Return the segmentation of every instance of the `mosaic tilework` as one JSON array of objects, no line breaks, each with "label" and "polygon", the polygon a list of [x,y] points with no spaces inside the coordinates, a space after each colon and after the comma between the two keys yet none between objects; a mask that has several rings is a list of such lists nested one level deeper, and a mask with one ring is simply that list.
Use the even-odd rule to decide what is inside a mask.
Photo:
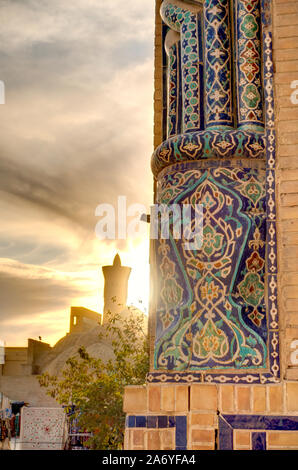
[{"label": "mosaic tilework", "polygon": [[[262,124],[265,117],[265,133],[239,129],[220,131],[215,130],[195,131],[174,136],[162,143],[156,150],[152,159],[152,169],[159,182],[166,180],[169,188],[165,191],[169,201],[191,201],[197,182],[207,174],[212,176],[216,191],[208,191],[218,205],[229,178],[223,172],[235,171],[233,193],[230,204],[226,201],[222,211],[230,211],[240,223],[242,232],[246,234],[246,249],[238,238],[235,251],[241,255],[231,261],[238,282],[230,283],[228,277],[223,282],[224,288],[217,283],[223,280],[221,265],[216,276],[203,262],[201,272],[196,265],[200,262],[199,255],[192,260],[193,267],[189,266],[190,256],[182,252],[172,239],[169,247],[156,246],[158,303],[155,326],[155,357],[154,368],[148,376],[149,382],[184,382],[201,381],[223,383],[274,383],[280,380],[277,296],[276,217],[275,192],[275,152],[272,50],[270,27],[270,2],[263,0],[260,13],[259,0],[239,0],[235,11],[238,18],[236,28],[242,35],[238,45],[246,45],[242,59],[235,64],[247,75],[242,81],[240,107],[253,111],[254,117],[248,113],[242,124]],[[246,204],[239,186],[248,181],[252,184],[249,195],[262,201],[262,222],[257,223],[258,230],[247,231],[244,220],[239,214],[240,202]],[[228,350],[228,345],[232,341],[230,318],[234,322],[235,314],[224,305],[224,299],[231,305],[233,312],[243,301],[240,324],[244,319],[243,342],[238,335]],[[249,93],[246,80],[258,86],[260,100],[249,104],[244,94]],[[209,228],[208,239],[211,249],[222,246],[221,234]],[[244,331],[248,325],[255,332],[261,328],[258,344],[246,344],[251,335]],[[261,72],[260,57],[251,54],[248,42],[252,41],[259,55],[261,50],[261,28],[263,44],[263,68]],[[210,307],[213,303],[225,317],[216,330],[215,324],[221,321]],[[230,354],[230,363],[219,364],[225,354]],[[197,328],[192,325],[202,313],[201,324]],[[237,344],[239,357],[233,356],[233,348]],[[256,185],[252,178],[253,172],[258,175]],[[214,319],[208,319],[208,311],[215,315]],[[205,2],[205,8],[210,8],[212,2]],[[263,357],[258,364],[252,362],[257,358]],[[237,171],[237,160],[243,160]],[[243,57],[250,58],[245,65]],[[212,14],[216,16],[216,5]],[[202,192],[197,202],[204,196]],[[257,443],[262,437],[256,438]],[[265,253],[265,243],[268,248]],[[262,29],[260,23],[262,17]]]},{"label": "mosaic tilework", "polygon": [[168,138],[181,132],[182,101],[181,94],[181,64],[180,41],[172,45],[167,52],[168,52],[168,103],[167,108],[168,112],[167,123],[167,134]]},{"label": "mosaic tilework", "polygon": [[237,97],[238,104],[237,108],[238,120],[238,125],[247,125],[256,124],[263,125],[263,102],[261,81],[262,77],[261,68],[261,50],[260,17],[260,0],[237,0],[236,4],[235,13],[236,35],[235,33],[236,55],[236,66],[238,92]]},{"label": "mosaic tilework", "polygon": [[161,15],[165,23],[174,30],[180,32],[181,36],[181,57],[182,79],[183,120],[183,132],[202,129],[204,126],[202,109],[203,105],[203,59],[202,36],[202,15],[193,13],[190,11],[177,6],[167,1],[164,1],[161,8]]},{"label": "mosaic tilework", "polygon": [[158,289],[161,293],[157,307],[155,362],[155,369],[178,370],[212,369],[216,368],[257,369],[266,367],[268,337],[265,317],[266,313],[264,301],[264,269],[265,245],[264,238],[266,229],[265,212],[265,193],[264,188],[265,172],[261,168],[229,167],[214,167],[199,169],[198,161],[172,166],[160,177],[158,185],[158,202],[164,204],[183,204],[190,200],[194,204],[203,203],[204,214],[203,247],[198,251],[184,249],[185,239],[177,240],[159,240],[156,249],[157,264],[160,268]]},{"label": "mosaic tilework", "polygon": [[135,428],[158,429],[175,428],[175,450],[187,450],[187,416],[171,416],[159,415],[137,416],[130,415],[126,417],[126,428]]},{"label": "mosaic tilework", "polygon": [[[227,0],[208,0],[198,3],[197,14],[187,9],[187,0],[184,9],[169,0],[164,0],[161,7],[161,16],[167,26],[180,34],[181,63],[183,106],[183,127],[181,132],[189,132],[215,126],[238,126],[262,131],[264,127],[263,100],[262,53],[261,42],[262,32],[261,21],[267,21],[268,15],[260,7],[260,0],[238,0],[234,2]],[[230,8],[233,12],[234,32],[231,27]],[[234,35],[234,45],[232,45],[232,35]],[[179,111],[175,117],[178,119]]]},{"label": "mosaic tilework", "polygon": [[298,416],[285,416],[241,415],[237,415],[223,415],[219,416],[219,450],[234,450],[237,443],[237,430],[249,430],[248,434],[249,438],[246,444],[247,448],[251,450],[267,450],[268,432],[275,431],[298,431]]},{"label": "mosaic tilework", "polygon": [[278,315],[277,292],[278,288],[277,281],[278,270],[277,259],[276,199],[275,185],[276,177],[276,151],[275,134],[274,111],[273,72],[272,44],[271,21],[271,1],[266,0],[262,0],[261,7],[263,41],[264,85],[264,104],[266,151],[266,203],[267,237],[266,242],[268,247],[266,255],[266,270],[268,274],[266,290],[267,294],[266,302],[267,306],[269,322],[269,332],[273,349],[270,353],[271,355],[271,365],[270,372],[266,377],[269,382],[280,376],[279,353],[279,336]]},{"label": "mosaic tilework", "polygon": [[205,56],[205,90],[206,98],[205,103],[206,123],[206,127],[213,125],[233,126],[232,95],[231,62],[231,47],[229,9],[229,0],[206,0],[204,4]]},{"label": "mosaic tilework", "polygon": [[152,156],[151,167],[153,173],[156,177],[160,171],[169,165],[176,162],[193,160],[210,159],[238,158],[240,157],[254,159],[263,159],[265,155],[265,137],[263,133],[252,132],[239,130],[226,131],[212,130],[211,129],[204,131],[177,135],[166,140],[156,149]]}]

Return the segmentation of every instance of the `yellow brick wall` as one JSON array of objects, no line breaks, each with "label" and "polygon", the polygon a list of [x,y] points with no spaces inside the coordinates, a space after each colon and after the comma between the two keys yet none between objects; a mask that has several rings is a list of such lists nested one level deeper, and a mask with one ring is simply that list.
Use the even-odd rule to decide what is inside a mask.
[{"label": "yellow brick wall", "polygon": [[[124,410],[127,415],[146,416],[180,415],[187,416],[187,430],[188,450],[212,450],[217,448],[218,415],[221,414],[283,416],[298,416],[298,382],[284,381],[280,384],[268,385],[224,385],[202,384],[183,385],[155,384],[144,386],[135,386],[127,387],[125,391]],[[141,450],[175,449],[175,435],[173,429],[136,428],[126,428],[125,439],[125,449]],[[298,449],[298,431],[267,431],[267,448]],[[235,449],[251,449],[251,430],[234,430],[234,437]]]},{"label": "yellow brick wall", "polygon": [[273,53],[275,73],[275,106],[277,157],[277,198],[279,270],[279,305],[282,347],[281,352],[282,366],[282,376],[288,380],[298,379],[298,366],[291,365],[291,345],[294,339],[298,339],[298,104],[292,103],[291,96],[294,91],[290,84],[298,79],[298,0],[273,0]]},{"label": "yellow brick wall", "polygon": [[127,440],[129,445],[128,449],[139,450],[173,450],[175,447],[175,433],[174,429],[157,429],[149,430],[137,429],[133,429],[128,431]]}]

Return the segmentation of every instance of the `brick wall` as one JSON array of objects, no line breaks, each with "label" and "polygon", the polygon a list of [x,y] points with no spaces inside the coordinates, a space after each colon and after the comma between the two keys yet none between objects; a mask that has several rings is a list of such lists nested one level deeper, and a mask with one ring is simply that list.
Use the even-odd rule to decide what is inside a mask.
[{"label": "brick wall", "polygon": [[273,0],[273,53],[275,69],[275,108],[277,151],[277,181],[279,265],[280,276],[279,281],[279,297],[280,323],[282,334],[282,347],[281,355],[283,367],[283,377],[287,379],[298,379],[298,367],[291,364],[291,345],[294,339],[298,339],[298,104],[291,103],[291,95],[294,91],[291,87],[291,83],[298,79],[298,0]]},{"label": "brick wall", "polygon": [[[298,449],[298,382],[284,382],[280,384],[269,385],[212,385],[204,384],[182,385],[165,385],[132,386],[126,388],[124,404],[124,410],[127,414],[127,422],[131,416],[135,420],[126,428],[125,443],[125,448],[134,450],[175,449],[175,440],[177,434],[173,424],[171,428],[170,417],[173,421],[179,417],[186,417],[187,423],[187,448],[193,450],[212,450],[218,448],[219,443],[218,434],[219,425],[218,416],[233,415],[251,417],[259,416],[276,417],[290,417],[297,420],[297,430],[283,430],[265,429],[267,448]],[[252,449],[253,426],[252,429],[234,429],[234,449]],[[158,419],[162,422],[162,416],[167,419],[161,427],[158,423]]]}]

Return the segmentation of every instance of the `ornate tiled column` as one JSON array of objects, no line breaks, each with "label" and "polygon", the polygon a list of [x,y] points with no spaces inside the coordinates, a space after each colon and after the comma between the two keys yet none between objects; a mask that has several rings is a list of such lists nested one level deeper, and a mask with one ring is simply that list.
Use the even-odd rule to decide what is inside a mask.
[{"label": "ornate tiled column", "polygon": [[204,40],[205,58],[204,62],[205,68],[205,111],[206,127],[217,126],[224,126],[232,127],[234,119],[232,105],[232,73],[231,64],[232,60],[230,16],[230,4],[229,0],[206,0],[204,3]]},{"label": "ornate tiled column", "polygon": [[162,3],[161,12],[162,19],[169,27],[180,34],[181,38],[181,62],[182,84],[183,118],[183,132],[195,130],[203,129],[203,115],[202,111],[203,103],[203,54],[202,49],[202,7],[191,10],[181,7],[182,2],[173,2],[166,0]]},{"label": "ornate tiled column", "polygon": [[237,0],[235,3],[235,23],[236,27],[235,36],[235,47],[237,86],[236,90],[237,100],[237,118],[238,126],[242,128],[252,128],[259,130],[264,127],[263,104],[262,74],[261,65],[261,33],[260,10],[260,0]]},{"label": "ornate tiled column", "polygon": [[[161,6],[161,16],[172,33],[180,34],[182,87],[183,96],[181,113],[183,117],[182,133],[170,136],[157,147],[152,157],[152,170],[156,180],[156,202],[165,205],[203,204],[203,243],[201,249],[191,250],[185,248],[185,238],[178,239],[170,236],[168,240],[161,239],[154,241],[154,289],[155,299],[152,332],[155,341],[151,359],[151,372],[147,378],[153,382],[162,380],[177,381],[232,382],[236,376],[238,381],[259,383],[279,380],[277,307],[274,295],[268,296],[276,287],[276,245],[273,184],[272,99],[269,95],[268,81],[272,80],[270,52],[264,14],[262,24],[259,0],[184,1],[164,0]],[[190,89],[204,97],[204,106],[190,107]],[[262,27],[264,38],[263,71],[261,64],[261,33]],[[263,75],[265,79],[267,101],[264,108],[264,92]],[[189,122],[198,122],[194,128],[188,128]],[[270,243],[270,257],[265,246]],[[267,127],[264,133],[264,114]],[[180,111],[177,107],[176,122]]]},{"label": "ornate tiled column", "polygon": [[[180,34],[181,54],[183,133],[168,137],[155,151],[152,158],[152,169],[157,182],[156,191],[156,203],[179,206],[201,204],[203,208],[203,242],[200,249],[188,250],[185,235],[178,239],[171,234],[168,240],[160,238],[154,242],[154,283],[155,301],[152,334],[155,338],[149,381],[229,381],[253,382],[278,381],[279,369],[277,360],[278,326],[276,319],[276,305],[270,310],[266,297],[269,291],[268,268],[274,258],[266,256],[266,244],[275,234],[267,228],[274,218],[269,200],[273,195],[269,186],[272,179],[272,151],[266,154],[266,136],[263,125],[263,89],[260,50],[261,14],[259,0],[254,0],[187,2],[164,0],[161,6],[161,16],[169,28]],[[267,80],[270,76],[270,61],[265,54],[266,63],[263,73]],[[235,35],[230,20],[230,10],[235,12]],[[267,114],[269,136],[271,115]],[[203,92],[205,105],[199,105]],[[232,70],[232,55],[237,58]],[[269,111],[272,104],[268,97],[267,107]],[[232,100],[232,88],[236,96]],[[180,110],[176,107],[178,120]]]},{"label": "ornate tiled column", "polygon": [[[237,70],[251,70],[251,56],[245,53],[232,71],[232,56],[241,48],[247,52],[247,40],[240,37],[232,43],[233,30],[230,19],[230,8],[236,5],[239,31],[251,36],[249,45],[259,51],[260,43],[252,16],[261,28],[259,6],[254,0],[251,8],[246,0],[234,3],[227,0],[186,2],[164,0],[161,6],[161,16],[170,30],[167,36],[166,47],[174,33],[176,46],[179,33],[181,47],[182,109],[169,105],[177,102],[177,83],[168,89],[168,111],[172,123],[182,120],[182,131],[169,136],[155,151],[152,158],[152,168],[156,181],[156,203],[183,207],[190,203],[203,205],[203,243],[201,249],[187,250],[185,236],[178,239],[171,234],[168,240],[160,238],[154,242],[154,285],[155,301],[151,335],[155,338],[148,381],[184,382],[188,380],[209,382],[220,381],[231,382],[236,375],[239,381],[261,382],[268,379],[277,380],[279,371],[274,362],[276,343],[268,326],[270,313],[266,307],[266,258],[267,221],[265,133],[262,128],[248,125],[241,128],[235,118],[239,113],[237,100],[233,100],[232,90],[244,99],[247,87]],[[261,97],[260,63],[249,77]],[[177,60],[174,71],[172,61],[168,62],[170,83],[177,75]],[[244,15],[242,7],[252,12]],[[200,105],[203,94],[205,105]],[[174,101],[171,95],[176,88]],[[173,217],[170,222],[173,229]]]},{"label": "ornate tiled column", "polygon": [[[151,266],[153,289],[150,311],[151,363],[146,385],[142,387],[129,387],[125,393],[124,409],[127,414],[125,447],[136,449],[245,449],[249,450],[298,448],[297,318],[297,302],[294,287],[297,283],[297,247],[294,243],[294,232],[297,228],[297,212],[291,203],[297,199],[292,182],[297,180],[297,166],[296,157],[297,135],[294,131],[296,111],[290,103],[291,84],[282,69],[293,70],[297,40],[289,37],[295,28],[286,29],[286,24],[296,24],[294,1],[275,2],[275,26],[276,84],[274,80],[272,49],[272,0],[205,0],[166,1],[156,0],[164,22],[157,17],[157,28],[175,31],[180,37],[182,92],[181,108],[175,107],[177,114],[173,122],[182,122],[181,130],[171,131],[155,149],[151,163],[156,185],[155,202],[183,207],[187,204],[203,204],[203,245],[195,250],[186,250],[183,239],[172,236],[152,241]],[[194,17],[203,28],[192,29],[193,36],[197,35],[197,89],[205,99],[198,107],[200,116],[195,127],[188,129],[186,115],[197,111],[188,107],[185,85],[195,82],[193,71],[184,68],[183,58],[189,51],[183,35],[192,30],[183,27],[185,17],[192,25]],[[277,126],[279,133],[275,136],[276,114],[283,120]],[[280,200],[276,189],[280,178],[282,183]],[[278,245],[280,225],[283,231],[282,243]],[[287,84],[289,93],[284,100]],[[278,248],[281,253],[278,267]],[[170,229],[174,221],[170,217]]]},{"label": "ornate tiled column", "polygon": [[170,30],[167,34],[165,41],[165,49],[168,56],[168,84],[167,82],[168,90],[167,115],[167,138],[179,134],[181,131],[182,104],[181,99],[181,63],[180,40],[180,35],[172,30]]}]

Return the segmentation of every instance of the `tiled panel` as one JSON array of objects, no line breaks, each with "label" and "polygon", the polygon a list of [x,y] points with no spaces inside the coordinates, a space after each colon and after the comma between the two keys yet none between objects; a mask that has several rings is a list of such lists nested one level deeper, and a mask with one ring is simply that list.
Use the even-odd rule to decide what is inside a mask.
[{"label": "tiled panel", "polygon": [[143,415],[139,416],[130,415],[126,417],[126,428],[132,429],[141,428],[158,430],[162,430],[171,429],[175,428],[175,450],[187,450],[187,416],[148,415],[148,416]]},{"label": "tiled panel", "polygon": [[[186,205],[186,193],[191,200],[204,205],[205,230],[203,238],[204,243],[199,255],[183,252],[184,240],[154,243],[155,278],[154,283],[156,302],[154,317],[154,357],[148,377],[148,383],[185,383],[190,382],[256,384],[276,383],[280,381],[279,332],[277,301],[277,254],[275,180],[275,137],[271,10],[271,2],[264,0],[239,0],[232,2],[234,22],[229,19],[230,12],[226,0],[206,0],[202,8],[193,9],[185,4],[185,9],[165,1],[161,7],[161,17],[165,23],[181,40],[181,61],[184,99],[183,106],[184,132],[164,140],[153,154],[152,169],[157,181],[156,203]],[[208,121],[214,127],[205,129],[203,125],[206,120],[204,107],[198,105],[200,84],[192,60],[198,63],[203,57],[201,48],[211,51],[212,59],[208,56],[204,64],[206,78],[204,91],[208,96],[207,103],[208,111],[217,109],[216,118],[207,112]],[[234,65],[238,72],[230,74],[230,44],[235,39],[238,55]],[[223,102],[232,104],[230,90],[233,79],[234,115],[238,117],[238,122],[233,122],[229,105],[222,117]],[[237,213],[228,215],[240,224],[237,228],[229,225],[227,207],[234,208]],[[213,46],[227,57],[222,65],[220,57],[213,57]],[[216,90],[219,83],[226,83],[225,96],[219,96]],[[206,202],[202,196],[208,182],[206,193],[211,194],[213,205]],[[252,225],[247,233],[249,221],[243,220],[242,211],[249,215]],[[206,39],[202,40],[201,22],[203,14]],[[236,187],[230,188],[228,173],[233,175]],[[219,228],[224,226],[233,237],[225,237]],[[226,202],[222,206],[222,211],[214,216],[223,197]],[[243,191],[246,184],[249,193],[250,203]],[[232,22],[235,28],[235,37],[231,36]],[[231,249],[226,256],[225,248],[234,245]],[[224,41],[219,46],[217,34]],[[221,250],[223,259],[216,259]],[[225,128],[220,127],[220,122],[225,122]],[[247,248],[241,241],[245,237]],[[235,233],[238,240],[232,240]]]},{"label": "tiled panel", "polygon": [[241,442],[238,446],[238,433],[235,440],[235,433],[239,430],[248,430],[251,434],[250,440],[251,444],[250,450],[266,450],[268,446],[268,434],[271,441],[271,446],[278,448],[298,448],[298,416],[240,415],[221,415],[219,418],[219,450],[230,450],[242,448],[245,442]]},{"label": "tiled panel", "polygon": [[252,432],[252,450],[266,450],[266,433],[264,432]]},{"label": "tiled panel", "polygon": [[187,448],[187,417],[185,416],[177,416],[176,419],[176,449],[179,450],[183,450]]},{"label": "tiled panel", "polygon": [[[277,160],[278,216],[277,222],[279,247],[278,251],[279,259],[280,285],[280,306],[284,332],[283,341],[283,355],[282,360],[285,371],[285,379],[290,380],[298,380],[298,365],[296,359],[296,341],[298,337],[298,299],[297,294],[298,272],[298,252],[297,247],[298,215],[298,105],[296,100],[297,94],[298,64],[298,2],[294,0],[272,0],[274,16],[273,21],[273,48],[275,73],[274,78],[276,135],[277,145]],[[297,404],[293,411],[298,409]]]}]

